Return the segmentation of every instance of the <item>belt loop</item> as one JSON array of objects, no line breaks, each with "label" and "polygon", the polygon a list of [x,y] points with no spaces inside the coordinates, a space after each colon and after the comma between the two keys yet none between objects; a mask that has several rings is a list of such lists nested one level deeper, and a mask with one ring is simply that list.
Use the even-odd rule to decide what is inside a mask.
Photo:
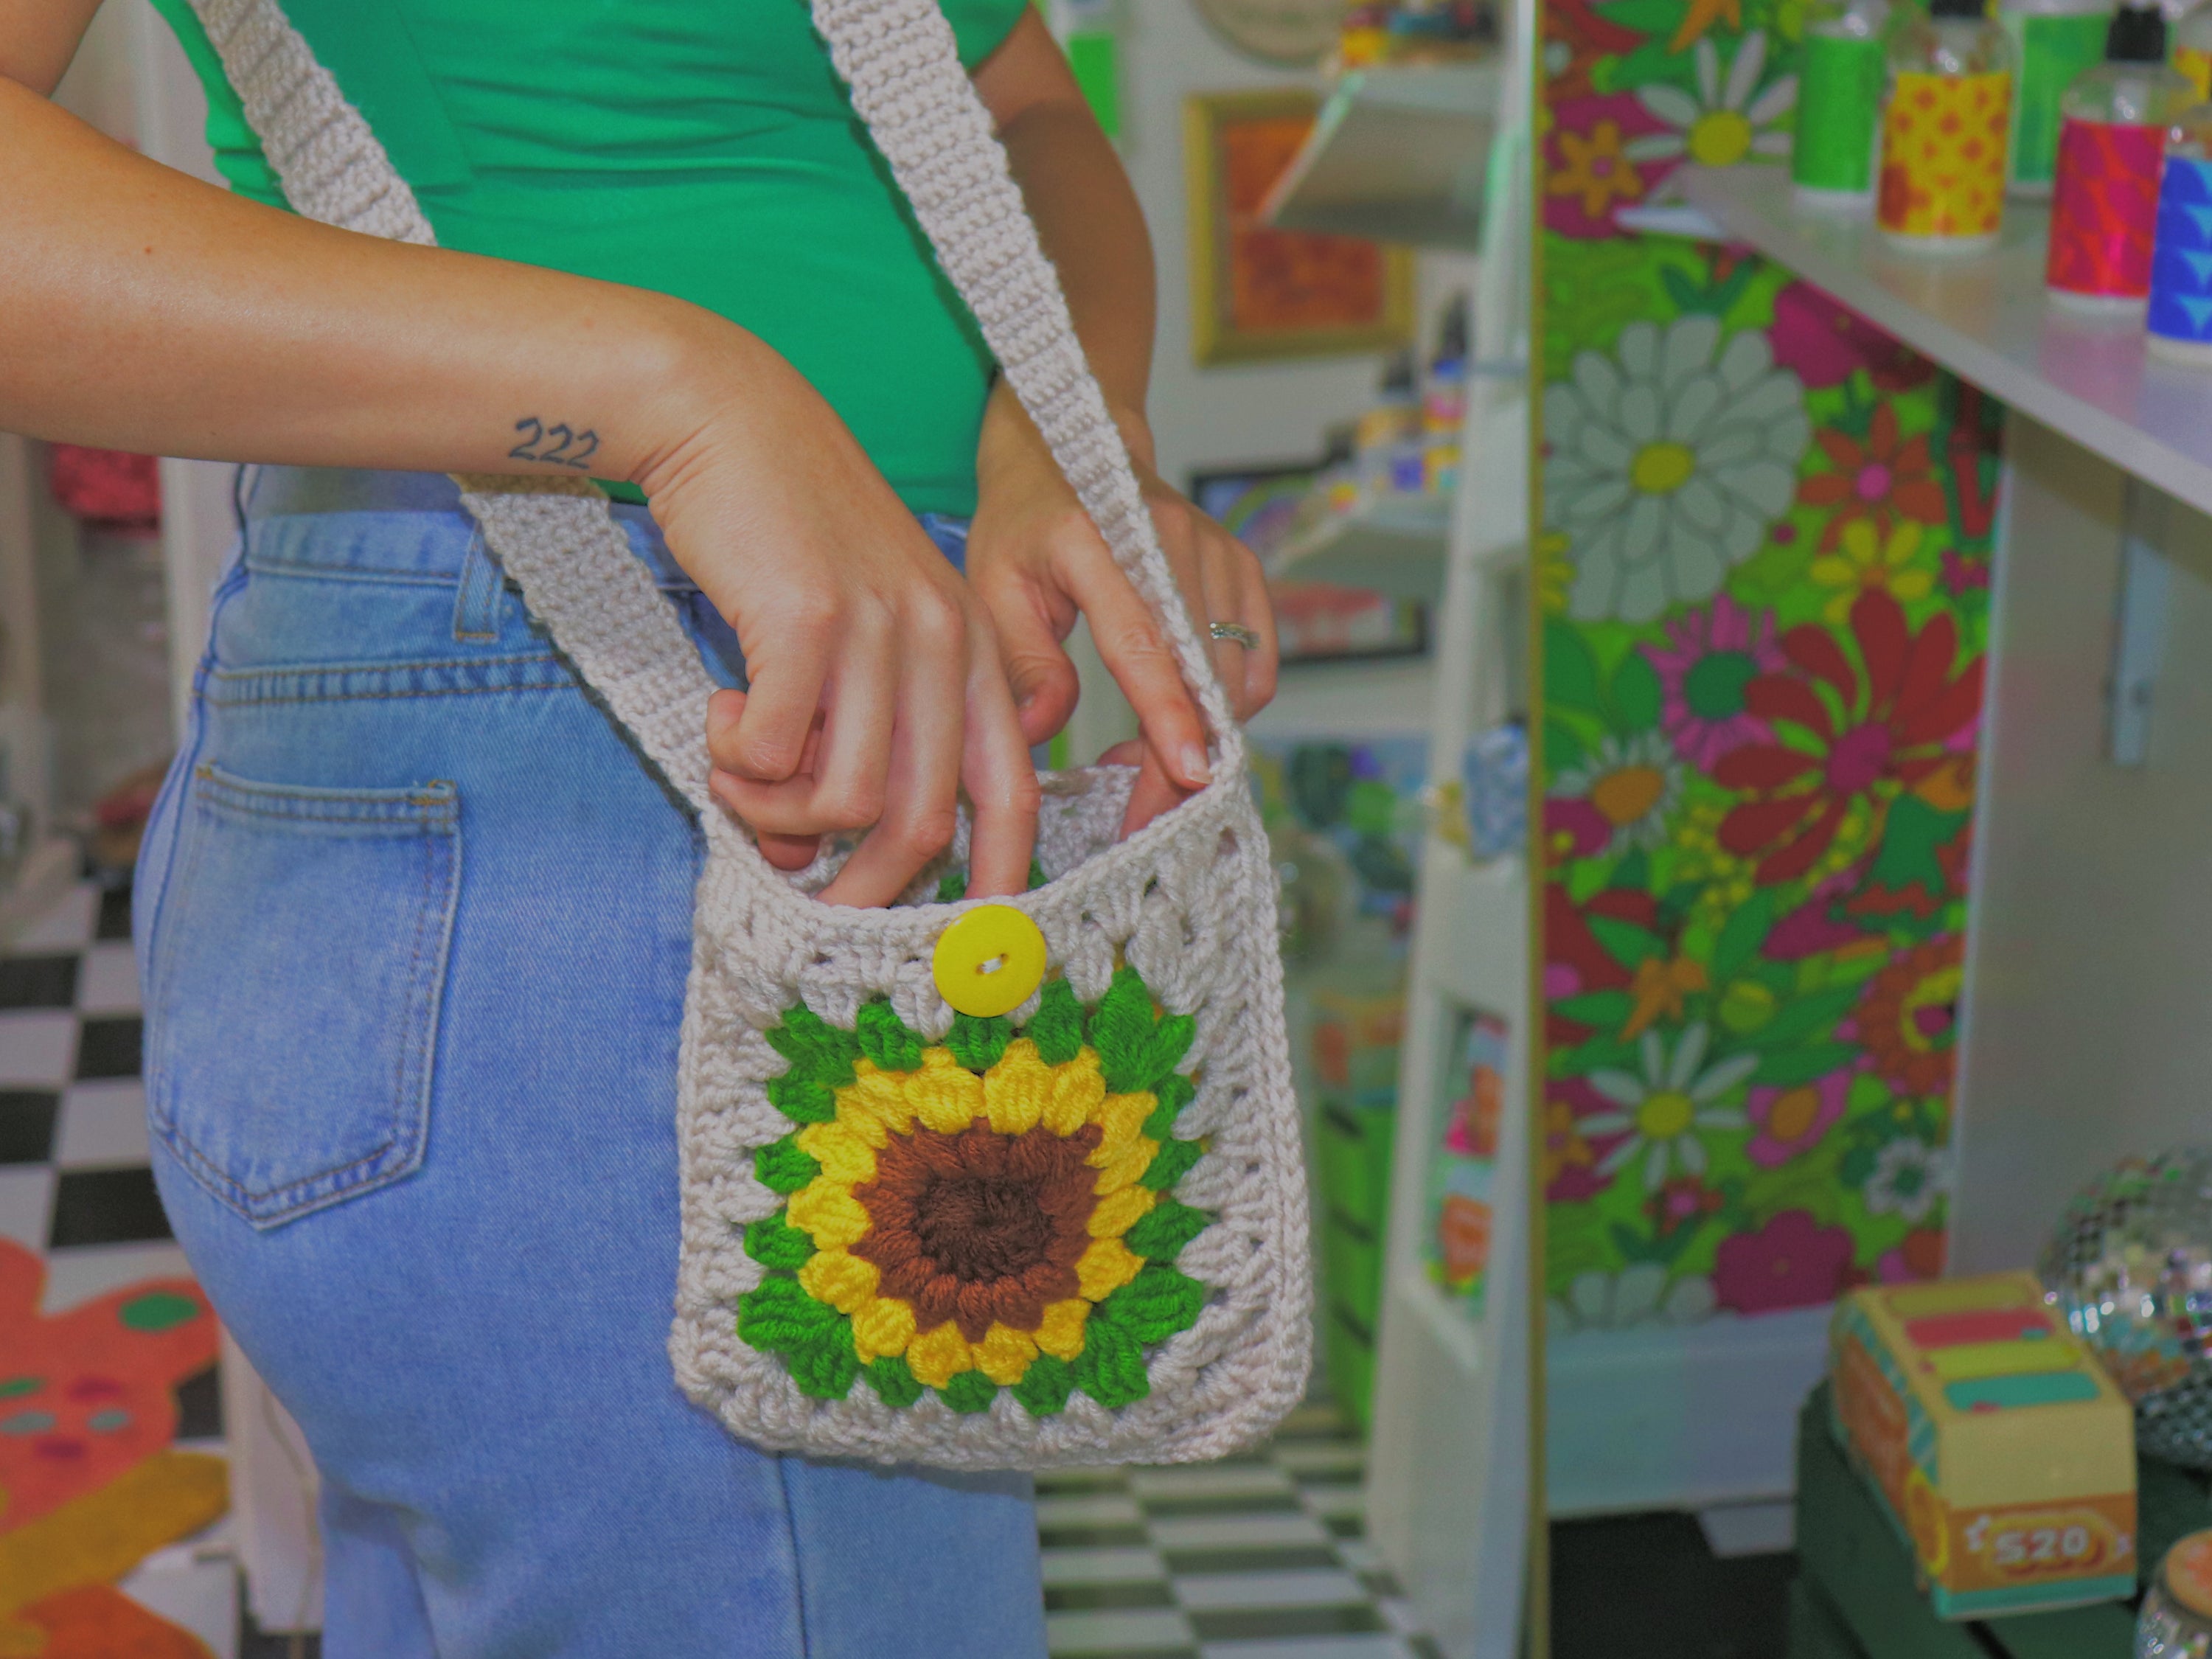
[{"label": "belt loop", "polygon": [[453,636],[457,641],[490,642],[499,639],[504,575],[488,552],[480,528],[472,532],[460,575],[453,619]]}]

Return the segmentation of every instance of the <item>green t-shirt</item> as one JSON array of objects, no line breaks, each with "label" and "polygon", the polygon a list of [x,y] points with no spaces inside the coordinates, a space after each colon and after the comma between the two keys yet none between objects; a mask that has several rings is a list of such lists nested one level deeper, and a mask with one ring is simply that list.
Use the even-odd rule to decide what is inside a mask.
[{"label": "green t-shirt", "polygon": [[[696,302],[750,329],[785,356],[830,403],[911,509],[959,514],[973,511],[975,447],[992,362],[969,314],[939,270],[916,223],[858,120],[800,0],[285,0],[285,12],[378,135],[445,246],[658,290]],[[186,0],[156,0],[208,88],[210,143],[234,190],[281,207],[282,192]],[[1005,40],[1027,0],[939,0],[971,68]]]}]

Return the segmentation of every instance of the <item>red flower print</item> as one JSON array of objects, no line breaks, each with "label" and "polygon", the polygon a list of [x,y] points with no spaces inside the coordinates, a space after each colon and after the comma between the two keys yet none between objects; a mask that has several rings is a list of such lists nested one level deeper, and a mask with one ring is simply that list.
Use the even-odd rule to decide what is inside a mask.
[{"label": "red flower print", "polygon": [[1875,1073],[1901,1094],[1910,1096],[1948,1095],[1954,1075],[1957,1009],[1963,985],[1962,942],[1955,934],[1931,939],[1910,951],[1872,979],[1854,1015],[1855,1036],[1868,1052]]},{"label": "red flower print", "polygon": [[1835,471],[1811,475],[1800,485],[1799,502],[1808,507],[1835,508],[1821,536],[1820,550],[1832,551],[1854,521],[1870,520],[1879,539],[1887,541],[1900,519],[1933,526],[1946,522],[1947,507],[1943,489],[1935,476],[1925,434],[1900,441],[1893,406],[1887,400],[1875,407],[1864,443],[1832,428],[1815,431],[1814,439]]},{"label": "red flower print", "polygon": [[1734,1235],[1718,1245],[1713,1277],[1718,1305],[1747,1316],[1832,1302],[1844,1286],[1853,1254],[1852,1235],[1841,1227],[1821,1227],[1808,1212],[1791,1209],[1775,1215],[1758,1232]]},{"label": "red flower print", "polygon": [[1861,594],[1850,615],[1863,671],[1854,666],[1831,632],[1814,625],[1802,625],[1784,634],[1781,648],[1799,673],[1763,675],[1747,688],[1746,707],[1761,719],[1793,724],[1811,743],[1809,749],[1776,743],[1745,745],[1722,757],[1713,774],[1722,787],[1753,795],[1730,810],[1717,832],[1721,846],[1738,857],[1759,857],[1753,878],[1764,885],[1802,877],[1828,852],[1853,804],[1864,801],[1880,816],[1890,800],[1948,763],[1947,741],[1978,717],[1982,691],[1980,658],[1956,665],[1957,626],[1948,613],[1938,613],[1913,635],[1896,599],[1879,588]]}]

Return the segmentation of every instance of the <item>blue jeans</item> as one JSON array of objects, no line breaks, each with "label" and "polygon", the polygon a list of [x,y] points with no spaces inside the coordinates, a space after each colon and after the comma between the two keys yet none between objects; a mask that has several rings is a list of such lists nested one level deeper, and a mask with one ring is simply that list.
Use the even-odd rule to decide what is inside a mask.
[{"label": "blue jeans", "polygon": [[[241,550],[221,585],[186,744],[167,781],[141,858],[138,916],[156,1175],[174,1230],[225,1322],[307,1434],[322,1475],[330,1659],[1030,1659],[1045,1650],[1029,1480],[890,1470],[766,1455],[735,1440],[677,1391],[665,1349],[678,1251],[675,1078],[699,848],[696,830],[535,628],[441,478],[267,471],[255,474]],[[724,682],[742,673],[732,636],[673,563],[642,509],[622,510],[626,530]],[[958,526],[931,529],[957,557]]]}]

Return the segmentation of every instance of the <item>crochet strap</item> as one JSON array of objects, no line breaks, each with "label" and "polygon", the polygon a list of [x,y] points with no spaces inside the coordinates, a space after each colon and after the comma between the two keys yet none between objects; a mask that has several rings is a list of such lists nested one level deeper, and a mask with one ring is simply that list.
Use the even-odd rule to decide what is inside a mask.
[{"label": "crochet strap", "polygon": [[[971,308],[1002,369],[1086,511],[1164,629],[1225,764],[1242,765],[1242,738],[1173,578],[1123,442],[1077,337],[1064,295],[936,0],[811,0],[812,16],[860,114],[955,287]],[[713,823],[720,818],[708,785],[700,708],[714,687],[695,649],[596,490],[577,480],[471,476],[458,480],[489,547],[576,666],[676,787]],[[436,238],[414,197],[369,128],[273,0],[190,0],[294,209],[306,216],[355,231],[429,246]]]}]

